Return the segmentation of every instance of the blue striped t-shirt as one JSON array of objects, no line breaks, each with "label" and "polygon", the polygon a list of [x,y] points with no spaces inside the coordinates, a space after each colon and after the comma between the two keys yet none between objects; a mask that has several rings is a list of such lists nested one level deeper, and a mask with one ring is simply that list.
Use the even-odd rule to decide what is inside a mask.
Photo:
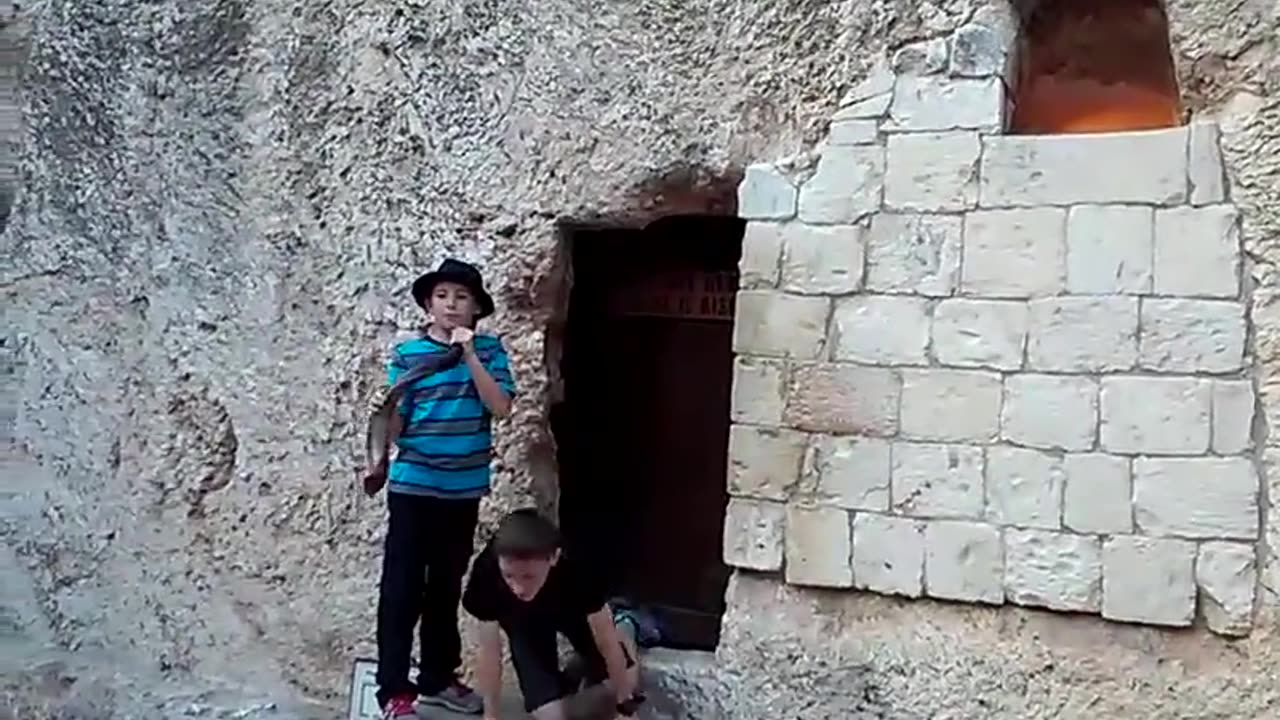
[{"label": "blue striped t-shirt", "polygon": [[[407,390],[401,403],[402,431],[396,443],[398,452],[389,474],[389,491],[402,493],[461,499],[482,497],[490,489],[491,415],[480,399],[465,359],[456,364],[418,381]],[[450,346],[423,335],[400,343],[393,349],[388,365],[389,382],[394,384],[401,373],[434,355],[449,352]],[[476,334],[473,341],[477,357],[499,385],[513,396],[515,391],[507,354],[498,338]]]}]

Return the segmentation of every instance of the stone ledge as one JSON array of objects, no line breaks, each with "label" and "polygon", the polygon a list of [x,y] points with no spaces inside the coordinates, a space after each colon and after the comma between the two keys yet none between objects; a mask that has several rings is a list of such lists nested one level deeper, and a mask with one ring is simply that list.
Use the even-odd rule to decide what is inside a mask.
[{"label": "stone ledge", "polygon": [[1137,203],[1161,206],[1182,204],[1188,200],[1187,158],[1188,132],[1182,127],[1176,129],[1119,133],[1041,136],[984,136],[979,185],[979,206],[985,208]]}]

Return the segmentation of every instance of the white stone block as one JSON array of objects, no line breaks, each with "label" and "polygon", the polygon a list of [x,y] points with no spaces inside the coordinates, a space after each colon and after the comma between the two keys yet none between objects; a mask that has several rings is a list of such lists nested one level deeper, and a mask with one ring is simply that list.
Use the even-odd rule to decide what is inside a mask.
[{"label": "white stone block", "polygon": [[889,136],[887,144],[887,168],[885,180],[885,205],[890,209],[925,211],[958,211],[974,207],[977,202],[977,170],[981,147],[976,131],[895,135]]},{"label": "white stone block", "polygon": [[930,323],[927,302],[921,298],[896,296],[860,296],[836,301],[833,317],[834,342],[834,359],[876,364],[926,365]]},{"label": "white stone block", "polygon": [[731,567],[760,571],[776,571],[782,568],[784,542],[785,514],[785,505],[781,503],[765,502],[732,497],[727,504],[723,543],[725,564]]},{"label": "white stone block", "polygon": [[824,503],[851,510],[887,511],[889,507],[889,496],[891,469],[890,444],[885,440],[852,436],[826,436],[817,441],[815,464],[818,474],[818,495],[823,498]]},{"label": "white stone block", "polygon": [[841,107],[832,117],[832,122],[856,119],[879,119],[887,116],[893,95],[891,90],[884,93],[855,101]]},{"label": "white stone block", "polygon": [[1149,293],[1152,288],[1152,266],[1154,223],[1154,213],[1151,207],[1084,205],[1070,208],[1067,224],[1067,291],[1076,294],[1134,294]]},{"label": "white stone block", "polygon": [[1096,538],[1041,530],[1010,529],[1005,530],[1005,593],[1007,601],[1020,605],[1046,608],[1063,611],[1098,612],[1101,605],[1101,584],[1102,578],[1101,543]]},{"label": "white stone block", "polygon": [[1226,198],[1225,185],[1225,170],[1220,149],[1219,128],[1216,123],[1200,121],[1189,124],[1189,165],[1190,201],[1192,205],[1200,206],[1224,202]]},{"label": "white stone block", "polygon": [[1066,482],[1063,505],[1063,525],[1067,529],[1083,533],[1116,534],[1133,532],[1132,487],[1129,458],[1097,453],[1069,454],[1065,457]]},{"label": "white stone block", "polygon": [[832,122],[829,129],[828,138],[828,145],[865,145],[878,143],[879,137],[879,124],[876,120],[868,119],[857,119]]},{"label": "white stone block", "polygon": [[782,424],[783,413],[786,403],[786,365],[783,361],[749,356],[735,357],[731,401],[731,418],[733,422],[777,426]]},{"label": "white stone block", "polygon": [[1022,366],[1027,333],[1027,307],[1025,303],[1013,301],[952,299],[941,301],[935,309],[933,324],[933,352],[938,361],[947,366],[1015,370]]},{"label": "white stone block", "polygon": [[1139,360],[1142,367],[1160,372],[1217,373],[1239,370],[1244,366],[1246,335],[1245,309],[1243,303],[1236,301],[1146,298],[1142,301],[1139,346]]},{"label": "white stone block", "polygon": [[1232,205],[1215,205],[1197,208],[1184,207],[1157,211],[1155,217],[1154,284],[1155,294],[1168,295],[1234,298],[1239,295],[1241,258],[1239,213]]},{"label": "white stone block", "polygon": [[987,449],[987,519],[999,525],[1058,529],[1061,525],[1063,489],[1065,474],[1060,458],[1036,450],[1008,447],[992,447]]},{"label": "white stone block", "polygon": [[880,436],[891,436],[897,432],[901,381],[895,372],[886,368],[873,368],[842,364],[819,363],[798,365],[794,369],[784,416],[785,425],[818,432]]},{"label": "white stone block", "polygon": [[964,244],[961,283],[962,292],[969,295],[1022,298],[1057,294],[1065,287],[1065,211],[1054,207],[1022,210],[976,211],[966,215],[964,221]]},{"label": "white stone block", "polygon": [[954,76],[975,77],[997,76],[1003,78],[1008,62],[1008,53],[1012,46],[1012,38],[1005,35],[997,29],[984,24],[970,24],[958,28],[951,38],[950,74]]},{"label": "white stone block", "polygon": [[886,130],[906,132],[964,129],[998,132],[1003,128],[1005,101],[1003,81],[998,78],[951,78],[939,76],[899,76],[896,82]]},{"label": "white stone block", "polygon": [[1027,356],[1029,369],[1056,372],[1100,372],[1132,369],[1137,361],[1137,340],[1139,324],[1139,302],[1136,297],[1102,296],[1076,296],[1032,300],[1029,305],[1029,335]]},{"label": "white stone block", "polygon": [[925,528],[925,559],[926,595],[938,599],[995,604],[1001,604],[1004,599],[1003,575],[1004,571],[1004,551],[999,529],[986,524],[956,521],[929,521]]},{"label": "white stone block", "polygon": [[841,99],[837,113],[833,116],[833,120],[867,117],[879,117],[887,113],[894,87],[895,75],[887,62],[882,57],[870,70],[865,78],[850,89]]},{"label": "white stone block", "polygon": [[885,165],[884,148],[878,145],[860,145],[856,146],[830,145],[824,148],[815,173],[800,189],[798,204],[798,216],[801,221],[812,224],[852,224],[878,209],[882,200]]},{"label": "white stone block", "polygon": [[745,290],[739,292],[736,299],[734,326],[733,349],[735,353],[806,359],[816,359],[825,349],[826,326],[831,302],[826,297],[808,297],[761,290]]},{"label": "white stone block", "polygon": [[983,138],[984,149],[980,173],[980,205],[984,207],[1014,207],[1087,204],[1136,204],[1175,205],[1187,200],[1187,132],[1184,127],[1164,130],[1112,133],[1037,136],[1025,135],[991,136]]},{"label": "white stone block", "polygon": [[1029,323],[1027,304],[1015,301],[953,299],[943,301],[935,308],[933,328],[933,353],[940,363],[948,366],[1015,370],[1022,367]]},{"label": "white stone block", "polygon": [[767,164],[755,164],[747,167],[743,179],[738,188],[738,216],[747,219],[781,220],[794,217],[797,209],[797,188],[774,166]]},{"label": "white stone block", "polygon": [[900,417],[900,430],[904,437],[917,440],[952,442],[990,442],[998,436],[1002,389],[1000,375],[988,372],[934,369],[902,370],[903,384]]},{"label": "white stone block", "polygon": [[1200,545],[1195,568],[1196,583],[1201,593],[1201,611],[1211,631],[1223,635],[1246,636],[1252,628],[1257,584],[1256,553],[1254,546],[1240,543],[1207,542]]},{"label": "white stone block", "polygon": [[1255,540],[1258,535],[1259,509],[1259,480],[1254,466],[1248,458],[1136,458],[1133,469],[1135,520],[1140,531],[1146,535],[1200,539],[1232,539]]},{"label": "white stone block", "polygon": [[1045,449],[1086,450],[1093,448],[1098,425],[1098,384],[1093,378],[1074,376],[1030,374],[1009,375],[1005,381],[1001,426],[1001,437],[1005,440],[1020,445]]},{"label": "white stone block", "polygon": [[762,222],[749,222],[745,228],[739,265],[739,289],[765,289],[778,287],[783,244],[783,225],[778,223]]},{"label": "white stone block", "polygon": [[908,44],[900,48],[894,53],[890,67],[899,75],[911,74],[920,75],[927,75],[941,73],[947,69],[949,49],[945,38],[934,38]]},{"label": "white stone block", "polygon": [[732,425],[730,431],[728,451],[728,480],[729,494],[733,496],[770,500],[786,500],[799,480],[802,461],[806,451],[808,440],[805,434],[790,430],[743,425]]},{"label": "white stone block", "polygon": [[872,219],[868,236],[866,285],[869,290],[878,292],[909,293],[931,296],[946,296],[951,294],[956,286],[960,263],[962,223],[960,217],[945,215],[920,215],[877,213]]},{"label": "white stone block", "polygon": [[853,575],[856,588],[880,593],[916,597],[922,594],[924,562],[924,538],[921,524],[912,520],[869,513],[855,513],[853,523]]},{"label": "white stone block", "polygon": [[1103,551],[1103,596],[1102,615],[1107,619],[1156,625],[1189,626],[1194,618],[1196,590],[1194,579],[1195,544],[1182,540],[1125,536],[1116,536],[1105,541]]},{"label": "white stone block", "polygon": [[799,294],[847,294],[858,290],[862,284],[864,261],[864,229],[859,226],[816,226],[800,224],[788,224],[783,230],[784,250],[781,278],[781,286],[784,291]]},{"label": "white stone block", "polygon": [[851,529],[848,513],[838,508],[789,505],[786,512],[785,579],[787,583],[802,586],[848,588],[852,586]]},{"label": "white stone block", "polygon": [[1248,380],[1214,380],[1213,384],[1212,405],[1212,449],[1216,454],[1229,455],[1245,452],[1253,447],[1252,430],[1255,414],[1255,399],[1252,382]]},{"label": "white stone block", "polygon": [[1100,396],[1100,439],[1102,449],[1110,452],[1161,455],[1199,455],[1208,452],[1210,439],[1211,386],[1209,381],[1190,378],[1128,377],[1102,378]]},{"label": "white stone block", "polygon": [[895,513],[914,517],[976,519],[982,516],[984,503],[983,492],[984,457],[982,448],[968,446],[912,443],[894,443],[892,451],[892,508]]}]

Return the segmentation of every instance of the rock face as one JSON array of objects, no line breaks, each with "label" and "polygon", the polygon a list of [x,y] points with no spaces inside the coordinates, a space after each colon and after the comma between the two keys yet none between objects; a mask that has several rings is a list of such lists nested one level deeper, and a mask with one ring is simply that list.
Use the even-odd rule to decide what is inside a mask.
[{"label": "rock face", "polygon": [[[950,114],[933,73],[902,89],[878,80],[853,88],[887,52],[967,26],[964,55],[952,55],[950,72],[972,78],[948,99],[984,104],[997,89],[986,78],[1005,62],[971,21],[998,6],[985,0],[630,3],[251,0],[43,0],[0,8],[5,91],[20,77],[21,129],[0,139],[20,149],[20,173],[0,154],[0,197],[17,197],[0,242],[3,479],[0,569],[0,718],[335,717],[353,657],[370,654],[382,510],[355,487],[364,403],[380,382],[386,342],[418,321],[406,293],[415,274],[453,253],[481,263],[502,308],[490,328],[504,334],[523,392],[514,418],[499,429],[496,492],[485,517],[518,503],[555,501],[553,450],[546,428],[548,326],[564,289],[560,225],[602,220],[636,225],[671,212],[702,211],[745,175],[758,187],[738,209],[771,218],[803,204],[791,172],[746,172],[746,166],[809,150],[839,106],[846,122],[886,112],[905,130],[951,118],[943,136],[890,145],[883,160],[868,148],[867,124],[844,128],[838,140],[858,170],[848,196],[818,193],[805,206],[834,228],[860,220],[877,193],[911,208],[938,197],[957,209],[999,195],[1010,206],[1039,205],[1038,194],[1067,186],[1082,204],[1123,191],[1151,204],[1171,201],[1169,186],[1117,187],[1132,168],[1122,164],[1083,175],[974,185],[971,133],[999,123],[988,104]],[[1280,565],[1273,553],[1203,545],[1192,584],[1214,603],[1209,623],[1234,634],[1251,625],[1240,578],[1259,573],[1262,600],[1243,654],[1204,634],[1189,637],[1024,609],[988,609],[795,587],[743,572],[731,584],[725,632],[714,668],[664,669],[664,687],[688,698],[689,717],[924,717],[946,707],[950,717],[1261,717],[1280,694],[1274,675]],[[1169,0],[1174,55],[1188,107],[1218,120],[1226,183],[1245,249],[1253,388],[1208,387],[1213,407],[1258,407],[1270,428],[1280,423],[1280,72],[1270,3]],[[993,593],[991,567],[1000,546],[980,526],[982,461],[963,448],[921,441],[904,481],[949,465],[953,484],[920,499],[966,510],[925,528],[922,553],[955,571],[921,586],[937,596],[980,601]],[[869,223],[866,285],[934,296],[990,278],[958,261],[959,219],[897,220],[938,252],[877,249],[878,223]],[[816,584],[851,584],[830,557],[856,554],[853,528],[840,547],[786,547],[783,508],[762,502],[740,506],[737,525],[759,535],[739,551],[764,568],[791,551],[807,556]],[[788,325],[760,324],[753,337],[786,341],[773,355],[826,350],[803,326],[833,310],[853,326],[866,316],[847,301],[808,296],[786,308]],[[1255,452],[1270,498],[1280,497],[1280,445],[1208,413],[1219,453]],[[1218,340],[1174,358],[1164,344],[1187,332],[1183,308],[1170,307],[1148,344],[1151,362],[1222,362]],[[806,407],[755,405],[744,412],[844,418],[868,414],[895,428],[901,418],[817,398]],[[917,352],[920,327],[906,322],[890,347],[863,348],[857,336],[838,337],[836,353]],[[942,161],[919,183],[895,181],[894,148],[909,162],[927,147]],[[1185,441],[1138,433],[1151,409],[1126,407],[1117,442]],[[1166,277],[1176,288],[1199,283],[1205,297],[1222,297],[1232,277],[1211,273]],[[978,403],[987,385],[938,376],[959,411]],[[1094,316],[1085,309],[1029,316],[1029,332],[1050,344],[1057,319]],[[1192,529],[1219,524],[1219,514],[1184,518],[1153,504],[1152,522]],[[1013,163],[1019,139],[984,137],[983,158]],[[1197,209],[1220,203],[1212,174],[1185,187]],[[978,556],[962,568],[951,543],[930,544],[949,529]],[[917,578],[896,568],[875,585],[914,593]],[[954,437],[941,418],[913,415],[923,437]],[[1213,165],[1214,141],[1192,142],[1191,162]],[[1142,285],[1144,269],[1125,267],[1114,293]],[[795,282],[832,286],[851,277],[796,273]],[[841,524],[824,506],[804,513],[838,531]],[[1280,523],[1267,521],[1263,549],[1280,545]],[[998,315],[957,314],[988,326],[1007,328]],[[1151,467],[1181,478],[1176,458]],[[1166,238],[1190,231],[1186,223],[1168,222]],[[936,53],[911,62],[939,71]],[[1080,362],[1111,362],[1079,347]],[[1036,238],[1003,237],[1034,252]],[[888,162],[885,187],[868,177]],[[1071,284],[1070,247],[1059,262]],[[1031,273],[1021,283],[1058,283]]]}]

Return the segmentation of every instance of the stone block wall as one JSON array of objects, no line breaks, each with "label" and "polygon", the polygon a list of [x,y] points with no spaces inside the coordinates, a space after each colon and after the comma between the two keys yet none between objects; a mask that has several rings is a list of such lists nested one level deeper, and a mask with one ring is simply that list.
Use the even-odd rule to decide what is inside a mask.
[{"label": "stone block wall", "polygon": [[1099,614],[1115,621],[1186,627],[1199,611],[1213,632],[1234,635],[1249,633],[1255,604],[1261,492],[1252,443],[1254,404],[1238,214],[1225,195],[1216,127],[1207,123],[1160,131],[1049,137],[999,135],[1006,112],[1006,31],[978,23],[947,39],[911,45],[844,99],[815,165],[799,172],[794,162],[751,166],[740,189],[740,215],[748,219],[735,330],[736,359],[725,561],[744,570],[776,572],[789,584]]}]

